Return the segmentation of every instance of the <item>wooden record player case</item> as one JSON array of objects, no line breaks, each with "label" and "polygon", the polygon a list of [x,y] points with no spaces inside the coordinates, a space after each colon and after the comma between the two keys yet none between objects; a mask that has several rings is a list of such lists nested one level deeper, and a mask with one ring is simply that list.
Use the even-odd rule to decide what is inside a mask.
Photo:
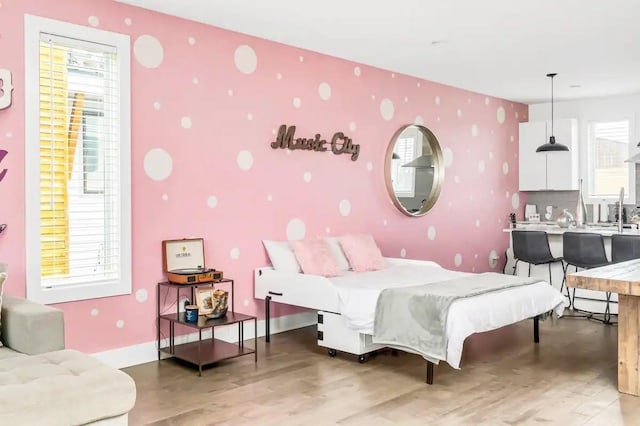
[{"label": "wooden record player case", "polygon": [[205,268],[204,247],[204,240],[200,238],[192,239],[170,240],[162,240],[163,270],[167,275],[168,280],[173,283],[184,284],[218,281],[223,279],[223,273],[214,269]]}]

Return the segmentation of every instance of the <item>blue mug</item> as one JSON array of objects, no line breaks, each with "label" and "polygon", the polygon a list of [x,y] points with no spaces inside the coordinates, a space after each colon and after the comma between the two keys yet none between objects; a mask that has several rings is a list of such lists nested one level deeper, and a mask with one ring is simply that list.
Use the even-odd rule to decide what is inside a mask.
[{"label": "blue mug", "polygon": [[185,321],[191,323],[197,323],[198,321],[198,315],[199,311],[197,305],[186,305],[185,308]]}]

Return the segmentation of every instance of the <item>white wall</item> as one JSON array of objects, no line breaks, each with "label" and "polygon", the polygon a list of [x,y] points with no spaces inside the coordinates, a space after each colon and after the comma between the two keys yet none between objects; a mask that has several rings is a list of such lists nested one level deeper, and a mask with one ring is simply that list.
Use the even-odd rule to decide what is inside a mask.
[{"label": "white wall", "polygon": [[[600,121],[628,119],[630,123],[630,156],[640,152],[640,148],[636,146],[640,141],[640,93],[636,94],[612,97],[559,102],[554,102],[554,118],[578,118],[579,134],[579,175],[586,178],[587,155],[588,121]],[[529,105],[529,121],[549,120],[551,116],[551,103]],[[634,204],[640,200],[640,199],[626,199],[626,203]],[[632,188],[634,196],[640,187],[636,180],[636,188]],[[593,202],[598,200],[585,200]],[[634,175],[636,170],[631,170]]]}]

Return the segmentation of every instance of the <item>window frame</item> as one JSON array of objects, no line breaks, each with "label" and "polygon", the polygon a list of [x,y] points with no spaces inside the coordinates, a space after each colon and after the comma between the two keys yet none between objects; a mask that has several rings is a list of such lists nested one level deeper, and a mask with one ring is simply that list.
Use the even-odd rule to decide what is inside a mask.
[{"label": "window frame", "polygon": [[[397,163],[393,163],[393,161],[404,161],[409,162],[413,159],[419,157],[422,153],[421,145],[415,136],[410,136],[403,138],[399,138],[394,149],[394,154],[398,146],[402,141],[411,139],[413,146],[413,158],[409,160],[400,158],[399,160],[392,160],[391,170],[392,182],[396,181],[398,173],[402,170],[403,164]],[[408,172],[411,176],[410,182],[411,184],[411,188],[407,190],[399,189],[394,186],[394,192],[398,198],[415,198],[415,178],[416,172],[415,168],[411,168]]]},{"label": "window frame", "polygon": [[[592,196],[591,191],[591,183],[594,178],[593,173],[593,159],[591,158],[593,149],[592,144],[592,131],[594,123],[605,123],[626,121],[628,124],[628,133],[629,141],[628,146],[627,159],[633,156],[636,152],[636,146],[634,142],[635,129],[634,128],[634,120],[627,113],[613,113],[595,117],[590,117],[584,120],[584,125],[583,132],[585,144],[581,160],[584,165],[582,169],[583,185],[583,196],[586,203],[593,204],[602,203],[613,204],[620,200],[618,195],[608,196]],[[623,203],[636,205],[636,164],[629,161],[628,166],[629,172],[628,191],[625,191]]]},{"label": "window frame", "polygon": [[[130,36],[31,15],[25,14],[24,28],[25,44],[25,215],[26,259],[26,286],[27,298],[41,303],[48,304],[132,294],[131,173],[131,79]],[[120,156],[119,170],[120,180],[120,235],[121,249],[119,263],[119,280],[97,280],[44,288],[41,283],[40,232],[40,183],[39,152],[40,144],[39,131],[40,127],[39,78],[40,33],[46,33],[87,42],[113,46],[117,49],[117,59],[120,76],[119,105],[120,111],[119,134]]]}]

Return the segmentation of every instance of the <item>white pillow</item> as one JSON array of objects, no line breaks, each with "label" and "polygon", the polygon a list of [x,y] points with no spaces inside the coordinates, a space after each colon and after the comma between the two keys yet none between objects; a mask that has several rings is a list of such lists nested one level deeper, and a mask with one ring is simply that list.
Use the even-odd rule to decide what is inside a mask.
[{"label": "white pillow", "polygon": [[325,239],[329,245],[332,254],[336,261],[338,265],[339,270],[344,271],[350,270],[350,265],[340,245],[338,237],[327,237]]},{"label": "white pillow", "polygon": [[288,241],[282,241],[262,240],[263,244],[266,250],[272,265],[276,270],[286,272],[301,273],[302,271],[300,266],[295,256],[293,249]]}]

